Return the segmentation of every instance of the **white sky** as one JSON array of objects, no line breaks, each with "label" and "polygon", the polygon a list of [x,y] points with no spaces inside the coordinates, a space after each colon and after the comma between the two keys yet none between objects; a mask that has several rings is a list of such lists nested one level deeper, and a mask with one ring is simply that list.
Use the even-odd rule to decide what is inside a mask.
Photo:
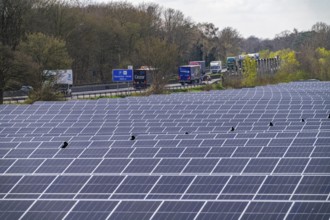
[{"label": "white sky", "polygon": [[[310,30],[312,26],[317,22],[324,22],[330,25],[330,0],[243,0],[145,0],[129,0],[125,1],[137,5],[144,2],[147,3],[154,2],[165,8],[172,8],[183,12],[186,17],[190,17],[192,21],[197,23],[202,22],[208,22],[212,23],[221,30],[225,27],[234,27],[242,36],[246,38],[252,35],[263,39],[267,38],[271,39],[281,32],[287,30],[292,31],[295,27],[299,31],[303,31]],[[120,0],[91,0],[94,2],[105,3],[109,2],[122,1]]]}]

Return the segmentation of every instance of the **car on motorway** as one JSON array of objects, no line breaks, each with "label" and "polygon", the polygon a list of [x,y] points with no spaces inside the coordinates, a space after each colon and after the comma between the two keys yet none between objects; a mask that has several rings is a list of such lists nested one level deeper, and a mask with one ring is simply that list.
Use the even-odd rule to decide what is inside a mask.
[{"label": "car on motorway", "polygon": [[28,85],[24,85],[20,88],[20,92],[21,91],[25,94],[27,94],[34,89],[33,88],[33,87]]}]

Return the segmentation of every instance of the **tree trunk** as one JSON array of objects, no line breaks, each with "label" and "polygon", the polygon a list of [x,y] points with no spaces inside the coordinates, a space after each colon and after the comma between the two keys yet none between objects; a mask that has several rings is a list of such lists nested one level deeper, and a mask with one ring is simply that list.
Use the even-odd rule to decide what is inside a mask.
[{"label": "tree trunk", "polygon": [[4,91],[1,87],[0,92],[0,104],[3,104]]}]

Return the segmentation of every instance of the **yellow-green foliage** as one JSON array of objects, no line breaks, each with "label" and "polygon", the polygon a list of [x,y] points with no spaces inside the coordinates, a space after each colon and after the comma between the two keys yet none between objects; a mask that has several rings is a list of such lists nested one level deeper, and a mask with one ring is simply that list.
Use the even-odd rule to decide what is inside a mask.
[{"label": "yellow-green foliage", "polygon": [[255,60],[247,56],[244,60],[243,63],[243,69],[244,67],[243,76],[243,85],[246,86],[255,86],[256,81],[257,77],[257,65]]},{"label": "yellow-green foliage", "polygon": [[279,71],[280,72],[284,72],[288,74],[292,74],[299,70],[300,65],[296,57],[296,55],[294,51],[289,49],[285,49],[285,50],[276,51],[276,52],[270,54],[270,57],[274,57],[279,56],[281,60],[281,67]]},{"label": "yellow-green foliage", "polygon": [[318,73],[314,73],[322,80],[330,80],[330,50],[326,50],[325,48],[318,48],[316,49],[317,63],[319,71]]},{"label": "yellow-green foliage", "polygon": [[297,59],[295,51],[294,51],[290,49],[285,49],[280,51],[272,52],[270,53],[270,57],[274,57],[278,56],[280,59],[281,64],[279,69],[275,76],[275,81],[278,82],[287,82],[299,80],[306,79],[308,78],[308,74],[301,70],[299,61]]}]

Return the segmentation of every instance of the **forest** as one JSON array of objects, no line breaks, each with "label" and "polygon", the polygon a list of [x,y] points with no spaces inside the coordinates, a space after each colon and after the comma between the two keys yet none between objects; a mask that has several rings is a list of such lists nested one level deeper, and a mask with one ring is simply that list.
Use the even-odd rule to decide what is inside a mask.
[{"label": "forest", "polygon": [[197,23],[184,15],[180,10],[165,8],[158,4],[146,3],[135,6],[127,1],[98,4],[79,0],[0,0],[0,102],[2,103],[4,91],[18,89],[23,85],[30,85],[37,89],[41,89],[45,78],[42,70],[61,69],[72,69],[74,73],[74,85],[81,85],[103,83],[110,83],[112,69],[119,68],[127,68],[128,64],[135,67],[144,66],[156,66],[165,77],[164,81],[176,74],[178,65],[186,64],[191,60],[205,60],[207,64],[213,60],[220,60],[225,61],[227,56],[236,56],[240,54],[260,52],[260,55],[265,57],[279,55],[286,61],[282,71],[282,75],[297,73],[289,79],[304,78],[315,78],[330,81],[330,26],[323,22],[317,22],[308,31],[286,30],[278,34],[272,39],[261,39],[257,37],[258,33],[247,38],[243,38],[238,30],[224,24],[224,28],[220,29],[211,23]]}]

